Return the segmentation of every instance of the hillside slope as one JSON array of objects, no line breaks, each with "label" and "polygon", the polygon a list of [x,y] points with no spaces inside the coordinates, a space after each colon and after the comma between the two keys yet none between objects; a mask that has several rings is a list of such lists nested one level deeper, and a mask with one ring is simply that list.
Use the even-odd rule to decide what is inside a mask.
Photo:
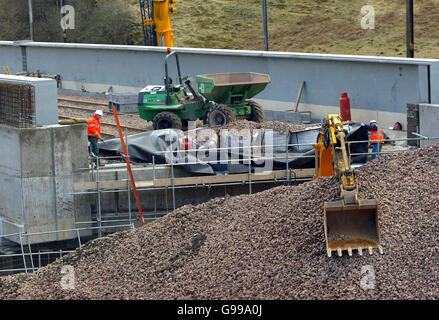
[{"label": "hillside slope", "polygon": [[[267,0],[269,20],[269,46],[272,51],[330,53],[396,56],[405,56],[405,0],[370,0],[366,2],[358,0]],[[175,45],[179,47],[194,47],[254,50],[263,50],[262,19],[261,0],[238,1],[218,0],[179,0],[176,5],[178,12],[172,15],[175,38]],[[436,26],[436,22],[439,17],[439,0],[421,0],[415,2],[415,27],[416,57],[439,58],[439,31]],[[361,8],[365,5],[372,5],[375,10],[375,30],[362,30],[361,25]]]}]

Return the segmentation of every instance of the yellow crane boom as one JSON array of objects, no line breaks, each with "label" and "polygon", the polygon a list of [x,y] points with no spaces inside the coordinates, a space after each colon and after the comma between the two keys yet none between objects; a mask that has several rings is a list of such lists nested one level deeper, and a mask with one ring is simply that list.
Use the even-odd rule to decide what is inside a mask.
[{"label": "yellow crane boom", "polygon": [[140,0],[140,4],[143,26],[145,41],[145,45],[174,47],[173,31],[171,21],[171,13],[177,12],[174,6],[178,0]]}]

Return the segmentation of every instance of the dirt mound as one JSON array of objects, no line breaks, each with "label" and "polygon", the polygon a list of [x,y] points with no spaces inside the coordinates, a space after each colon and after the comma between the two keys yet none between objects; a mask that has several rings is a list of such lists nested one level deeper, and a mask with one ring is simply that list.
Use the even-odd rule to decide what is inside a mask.
[{"label": "dirt mound", "polygon": [[[323,202],[339,199],[337,178],[323,178],[294,187],[278,187],[256,194],[214,199],[198,206],[185,206],[143,228],[119,233],[93,241],[20,281],[17,276],[0,280],[0,298],[51,299],[311,299],[439,299],[439,217],[439,144],[412,152],[383,156],[361,167],[358,174],[360,198],[377,198],[380,204],[379,219],[384,255],[347,256],[327,258],[323,228]],[[73,265],[75,272],[75,290],[60,289],[61,269],[65,265]],[[362,284],[374,271],[376,283],[367,282],[373,289],[365,290]],[[370,271],[362,274],[364,268]]]}]

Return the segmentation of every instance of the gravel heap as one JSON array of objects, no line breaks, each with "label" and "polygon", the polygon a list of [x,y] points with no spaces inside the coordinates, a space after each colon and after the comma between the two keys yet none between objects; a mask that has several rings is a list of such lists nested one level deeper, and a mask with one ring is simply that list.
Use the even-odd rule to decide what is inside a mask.
[{"label": "gravel heap", "polygon": [[[233,299],[439,299],[439,144],[429,147],[397,154],[383,156],[361,167],[357,176],[361,199],[377,198],[380,204],[379,219],[384,255],[347,256],[327,258],[323,227],[323,203],[339,199],[336,177],[323,178],[293,187],[281,186],[252,195],[218,198],[197,206],[187,205],[142,228],[118,233],[92,241],[66,256],[28,276],[19,275],[0,278],[0,299]],[[64,265],[74,265],[76,286],[74,290],[60,289],[61,269]],[[371,274],[362,272],[362,267],[373,268],[375,275],[374,288],[365,290],[364,285],[373,286],[372,282],[366,281]]]}]

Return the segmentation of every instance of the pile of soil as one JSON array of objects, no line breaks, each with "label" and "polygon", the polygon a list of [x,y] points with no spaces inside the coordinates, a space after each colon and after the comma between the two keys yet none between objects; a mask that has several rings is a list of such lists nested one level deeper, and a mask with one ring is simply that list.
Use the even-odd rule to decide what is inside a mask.
[{"label": "pile of soil", "polygon": [[[157,221],[139,229],[117,233],[92,241],[66,256],[28,276],[9,276],[0,280],[0,298],[5,299],[267,299],[439,299],[439,293],[439,159],[439,144],[417,150],[383,156],[361,167],[357,175],[361,199],[377,198],[379,202],[379,220],[384,256],[379,253],[327,258],[323,226],[323,202],[339,199],[338,181],[335,177],[323,178],[296,186],[281,186],[252,195],[218,198],[197,206],[185,205]],[[75,290],[63,290],[60,285],[61,267],[72,264],[75,271]]]}]

